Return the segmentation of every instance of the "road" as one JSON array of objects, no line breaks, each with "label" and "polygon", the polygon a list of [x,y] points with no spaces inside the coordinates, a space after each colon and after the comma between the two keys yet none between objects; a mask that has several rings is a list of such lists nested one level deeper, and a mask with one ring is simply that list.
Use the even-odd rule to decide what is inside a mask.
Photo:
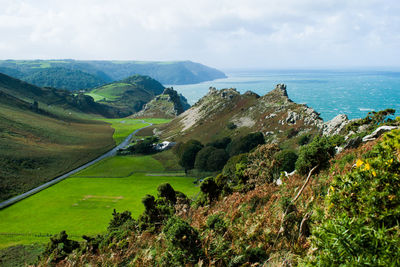
[{"label": "road", "polygon": [[147,122],[143,121],[143,123],[148,123],[149,125],[136,130],[129,135],[125,140],[111,150],[107,152],[99,157],[73,170],[52,180],[33,189],[22,194],[9,199],[4,201],[0,203],[0,210],[17,202],[28,197],[49,187],[57,183],[78,172],[104,159],[108,157],[111,157],[115,155],[119,149],[124,147],[128,145],[131,139],[139,130],[152,126],[154,124]]}]

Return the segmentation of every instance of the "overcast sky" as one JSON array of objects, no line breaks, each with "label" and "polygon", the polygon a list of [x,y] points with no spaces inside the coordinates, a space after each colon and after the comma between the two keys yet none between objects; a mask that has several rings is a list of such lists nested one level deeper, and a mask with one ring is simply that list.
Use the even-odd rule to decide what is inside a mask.
[{"label": "overcast sky", "polygon": [[214,0],[67,0],[63,1],[55,0],[0,0],[0,59],[51,59],[62,58],[85,59],[152,60],[190,60],[223,69],[236,68],[294,68],[380,66],[400,66],[400,0]]}]

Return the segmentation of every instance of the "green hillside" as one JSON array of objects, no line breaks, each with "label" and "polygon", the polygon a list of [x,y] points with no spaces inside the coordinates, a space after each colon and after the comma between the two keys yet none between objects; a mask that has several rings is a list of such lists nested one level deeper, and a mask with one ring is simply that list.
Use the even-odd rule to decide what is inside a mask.
[{"label": "green hillside", "polygon": [[4,92],[20,99],[22,99],[30,103],[37,101],[42,109],[51,109],[55,107],[87,113],[95,114],[107,117],[120,117],[126,115],[128,115],[115,108],[95,102],[92,98],[81,93],[75,94],[65,90],[61,90],[53,88],[42,88],[0,73],[0,91]]},{"label": "green hillside", "polygon": [[131,114],[140,110],[141,110],[144,105],[157,95],[161,94],[165,88],[162,84],[148,76],[138,75],[134,75],[125,79],[96,88],[90,91],[87,95],[92,96],[99,103],[106,104]]},{"label": "green hillside", "polygon": [[113,129],[107,124],[102,122],[82,120],[71,113],[70,117],[60,117],[43,110],[34,110],[29,103],[22,101],[0,91],[0,178],[0,200],[4,200],[33,188],[59,175],[79,166],[112,148],[114,144],[112,137]]},{"label": "green hillside", "polygon": [[29,83],[34,84],[41,87],[52,87],[62,89],[77,90],[96,87],[104,84],[106,81],[95,75],[84,72],[80,70],[76,70],[72,69],[57,67],[50,68],[43,68],[38,71],[33,73],[29,75],[23,76],[23,80]]},{"label": "green hillside", "polygon": [[38,86],[47,86],[60,88],[69,90],[88,89],[114,81],[118,81],[135,74],[145,75],[150,76],[164,84],[184,84],[197,83],[226,77],[224,73],[220,71],[201,64],[188,61],[165,62],[137,61],[83,61],[67,59],[68,60],[4,60],[0,61],[0,72],[23,80],[34,84]]}]

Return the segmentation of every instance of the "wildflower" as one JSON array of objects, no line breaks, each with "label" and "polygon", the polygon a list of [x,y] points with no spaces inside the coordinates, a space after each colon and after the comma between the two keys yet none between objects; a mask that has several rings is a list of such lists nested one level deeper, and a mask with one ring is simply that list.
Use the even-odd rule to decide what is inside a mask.
[{"label": "wildflower", "polygon": [[375,170],[372,170],[372,174],[375,178],[376,176],[377,175]]},{"label": "wildflower", "polygon": [[363,165],[364,162],[362,160],[358,159],[357,158],[356,167],[361,167],[359,166]]},{"label": "wildflower", "polygon": [[364,170],[370,170],[371,167],[369,163],[366,163],[364,168],[366,169]]}]

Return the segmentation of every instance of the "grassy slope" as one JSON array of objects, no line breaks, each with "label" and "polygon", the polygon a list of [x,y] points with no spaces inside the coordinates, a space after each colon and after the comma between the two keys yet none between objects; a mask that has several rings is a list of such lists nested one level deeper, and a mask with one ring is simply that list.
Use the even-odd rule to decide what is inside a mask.
[{"label": "grassy slope", "polygon": [[[156,195],[156,188],[160,183],[169,182],[175,189],[193,196],[199,189],[192,184],[194,179],[183,177],[153,176],[146,176],[146,172],[152,173],[161,172],[165,169],[160,162],[149,156],[143,157],[124,156],[106,160],[31,197],[0,211],[0,227],[2,233],[43,233],[54,234],[62,230],[77,238],[83,234],[95,234],[105,230],[109,221],[112,217],[111,213],[114,208],[119,211],[130,210],[135,218],[144,210],[140,200],[148,193]],[[0,235],[0,248],[18,244],[28,244],[34,242],[48,242],[48,237]],[[103,176],[103,178],[89,178],[92,176]],[[109,178],[119,176],[123,178]]]},{"label": "grassy slope", "polygon": [[61,119],[39,114],[10,105],[0,104],[0,159],[0,175],[1,179],[0,188],[0,199],[5,199],[28,190],[59,175],[77,167],[107,151],[114,146],[114,141],[111,137],[114,130],[104,122],[83,120],[77,117],[69,119],[65,118]]},{"label": "grassy slope", "polygon": [[[65,229],[71,235],[78,239],[82,234],[95,234],[105,230],[110,219],[113,207],[119,211],[128,210],[136,217],[144,210],[140,199],[147,193],[156,195],[156,188],[160,183],[169,182],[174,188],[187,194],[192,195],[198,192],[198,188],[193,185],[193,179],[184,177],[175,177],[168,173],[163,176],[164,172],[179,171],[179,167],[173,159],[174,155],[167,151],[153,156],[120,156],[106,159],[55,185],[31,197],[0,211],[0,249],[19,244],[30,244],[35,242],[44,243],[48,241],[48,234],[53,234]],[[127,136],[134,130],[144,126],[142,120],[132,119],[106,119],[115,129],[114,138],[117,142]],[[170,120],[160,119],[149,119],[148,121],[155,124],[168,122]],[[147,176],[146,173],[158,173],[157,176]],[[4,233],[20,233],[23,235],[9,235]]]}]

